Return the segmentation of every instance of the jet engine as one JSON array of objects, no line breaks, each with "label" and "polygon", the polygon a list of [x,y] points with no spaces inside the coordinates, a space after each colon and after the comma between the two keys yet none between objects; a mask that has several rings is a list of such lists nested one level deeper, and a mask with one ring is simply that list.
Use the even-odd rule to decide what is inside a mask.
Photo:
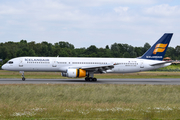
[{"label": "jet engine", "polygon": [[67,72],[63,72],[60,74],[64,77],[78,78],[84,77],[88,75],[87,74],[86,70],[80,69],[68,69]]}]

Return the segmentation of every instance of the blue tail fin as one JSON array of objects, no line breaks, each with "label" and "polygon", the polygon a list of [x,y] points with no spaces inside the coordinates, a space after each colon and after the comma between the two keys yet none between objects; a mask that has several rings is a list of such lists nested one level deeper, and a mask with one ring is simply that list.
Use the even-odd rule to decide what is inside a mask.
[{"label": "blue tail fin", "polygon": [[165,54],[168,47],[170,41],[172,37],[173,33],[165,33],[151,48],[144,54],[143,55],[141,58],[142,59],[157,60],[163,60]]}]

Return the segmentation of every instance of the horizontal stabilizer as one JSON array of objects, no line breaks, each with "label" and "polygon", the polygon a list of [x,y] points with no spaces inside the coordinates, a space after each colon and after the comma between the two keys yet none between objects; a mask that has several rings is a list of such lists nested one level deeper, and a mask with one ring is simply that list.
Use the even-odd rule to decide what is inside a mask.
[{"label": "horizontal stabilizer", "polygon": [[168,61],[163,61],[163,62],[152,64],[150,65],[153,66],[163,65],[167,63],[172,63]]}]

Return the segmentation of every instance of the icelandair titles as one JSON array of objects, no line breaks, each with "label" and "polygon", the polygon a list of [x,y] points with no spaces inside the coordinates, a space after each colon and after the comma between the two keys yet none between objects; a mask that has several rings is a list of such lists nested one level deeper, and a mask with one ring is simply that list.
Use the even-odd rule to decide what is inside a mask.
[{"label": "icelandair titles", "polygon": [[49,59],[25,59],[25,61],[49,61]]},{"label": "icelandair titles", "polygon": [[164,58],[161,56],[146,56],[146,58]]}]

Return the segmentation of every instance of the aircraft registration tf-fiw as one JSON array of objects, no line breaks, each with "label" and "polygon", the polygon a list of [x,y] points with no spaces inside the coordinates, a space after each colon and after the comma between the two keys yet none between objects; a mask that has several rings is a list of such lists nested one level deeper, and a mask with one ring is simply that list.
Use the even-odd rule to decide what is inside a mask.
[{"label": "aircraft registration tf-fiw", "polygon": [[20,71],[22,74],[22,78],[23,82],[25,79],[24,75],[24,71],[46,71],[57,72],[61,72],[62,76],[66,77],[77,78],[85,77],[85,81],[98,81],[96,80],[98,79],[94,78],[94,73],[130,73],[135,72],[146,71],[164,67],[169,66],[171,63],[164,61],[162,61],[163,59],[173,34],[171,33],[165,33],[145,54],[138,58],[93,58],[71,57],[20,57],[14,58],[10,60],[5,64],[2,67],[2,69],[12,71]]}]

